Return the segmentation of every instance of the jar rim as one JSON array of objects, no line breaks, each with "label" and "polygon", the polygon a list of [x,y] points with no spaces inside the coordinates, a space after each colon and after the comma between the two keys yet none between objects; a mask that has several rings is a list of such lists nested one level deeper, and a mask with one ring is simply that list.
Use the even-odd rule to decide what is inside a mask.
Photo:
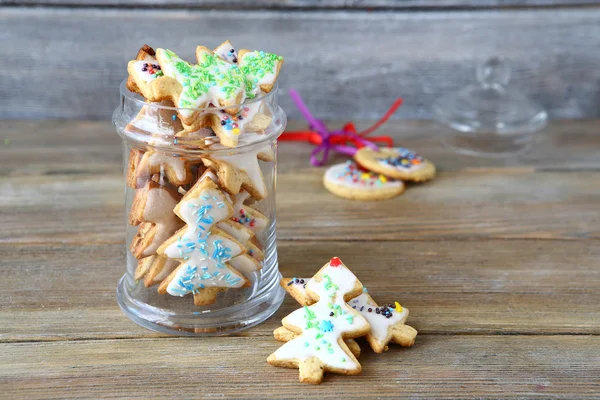
[{"label": "jar rim", "polygon": [[229,105],[225,107],[207,107],[197,108],[183,107],[167,106],[156,103],[146,101],[140,94],[130,91],[126,84],[127,80],[125,78],[120,85],[120,93],[124,98],[144,106],[149,106],[153,108],[159,109],[179,111],[208,112],[217,112],[225,108],[239,108],[243,106],[267,100],[278,92],[278,84],[276,81],[272,89],[269,93],[265,93],[252,99],[247,100],[242,103],[238,104]]},{"label": "jar rim", "polygon": [[[113,124],[117,129],[117,133],[124,139],[133,143],[139,147],[149,146],[167,151],[175,151],[192,155],[245,153],[264,146],[275,141],[283,132],[287,123],[287,119],[282,109],[277,105],[270,111],[278,118],[276,126],[268,128],[263,134],[256,133],[262,137],[258,140],[241,143],[234,147],[226,147],[217,142],[204,147],[193,144],[198,142],[199,138],[176,137],[175,135],[160,135],[148,133],[140,134],[134,134],[119,128],[121,115],[119,111],[123,109],[125,102],[132,102],[140,107],[153,107],[157,109],[174,110],[218,111],[222,109],[213,107],[193,109],[164,106],[159,104],[146,102],[141,95],[131,92],[126,86],[126,79],[120,83],[121,104],[113,114]],[[276,83],[273,88],[268,94],[256,98],[237,106],[247,105],[251,102],[266,101],[277,92],[278,87]],[[122,127],[126,125],[131,121],[127,121]],[[243,133],[239,136],[243,139]]]}]

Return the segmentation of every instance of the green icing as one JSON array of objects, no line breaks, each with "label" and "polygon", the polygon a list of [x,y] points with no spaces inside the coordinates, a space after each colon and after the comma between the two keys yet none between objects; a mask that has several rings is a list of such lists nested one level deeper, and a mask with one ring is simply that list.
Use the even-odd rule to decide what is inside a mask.
[{"label": "green icing", "polygon": [[247,87],[246,89],[248,97],[253,96],[258,89],[257,86],[260,81],[269,75],[275,74],[277,70],[277,66],[283,59],[282,57],[275,54],[263,52],[262,50],[246,54],[240,62],[240,68],[247,79],[246,83]]},{"label": "green icing", "polygon": [[[240,69],[237,65],[227,63],[214,54],[205,53],[199,61],[198,65],[193,65],[179,58],[176,54],[169,50],[165,50],[165,55],[166,63],[171,65],[176,72],[174,78],[183,85],[183,90],[180,96],[179,105],[184,107],[197,106],[203,105],[197,101],[207,96],[213,87],[218,87],[219,91],[215,94],[217,98],[231,99],[237,97],[240,91],[246,89],[246,80]],[[211,100],[206,97],[205,101]]]},{"label": "green icing", "polygon": [[[328,274],[324,274],[325,284],[325,290],[329,291],[330,290],[333,288],[334,289],[337,291],[339,288],[336,284],[332,283],[330,276]],[[334,295],[330,296],[333,297],[334,297]]]},{"label": "green icing", "polygon": [[307,306],[304,306],[305,313],[305,317],[307,320],[306,329],[314,328],[318,328],[319,326],[319,321],[316,321],[316,316],[314,312],[310,310]]}]

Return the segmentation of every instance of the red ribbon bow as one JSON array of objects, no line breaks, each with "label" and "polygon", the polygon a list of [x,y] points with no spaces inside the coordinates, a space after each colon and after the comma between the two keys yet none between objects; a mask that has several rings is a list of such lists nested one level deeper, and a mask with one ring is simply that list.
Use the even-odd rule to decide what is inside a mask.
[{"label": "red ribbon bow", "polygon": [[[329,131],[323,121],[314,118],[295,89],[290,89],[290,95],[300,111],[308,121],[310,130],[308,131],[298,131],[286,132],[282,134],[279,140],[286,141],[303,141],[308,142],[317,146],[312,152],[310,161],[315,166],[323,166],[327,161],[331,149],[340,153],[352,156],[356,153],[357,149],[367,146],[372,148],[378,150],[376,143],[387,145],[389,147],[393,146],[393,139],[388,136],[378,136],[365,138],[377,129],[390,118],[393,113],[399,108],[403,100],[399,98],[394,103],[381,119],[370,127],[358,133],[355,126],[352,122],[346,123],[341,130],[333,131]],[[322,154],[320,158],[317,155]]]}]

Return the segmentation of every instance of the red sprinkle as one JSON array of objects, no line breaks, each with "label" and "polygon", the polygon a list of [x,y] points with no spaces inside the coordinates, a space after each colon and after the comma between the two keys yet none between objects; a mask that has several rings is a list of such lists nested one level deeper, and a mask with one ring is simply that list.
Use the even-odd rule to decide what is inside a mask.
[{"label": "red sprinkle", "polygon": [[331,267],[337,267],[341,265],[342,265],[342,263],[340,259],[336,257],[333,257],[329,263]]}]

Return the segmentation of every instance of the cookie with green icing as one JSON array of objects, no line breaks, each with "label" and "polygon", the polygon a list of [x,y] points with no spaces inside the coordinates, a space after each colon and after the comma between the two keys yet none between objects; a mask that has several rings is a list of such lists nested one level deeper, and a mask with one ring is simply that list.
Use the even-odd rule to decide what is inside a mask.
[{"label": "cookie with green icing", "polygon": [[262,51],[241,49],[238,53],[238,64],[244,75],[247,80],[247,97],[253,97],[262,90],[267,93],[272,90],[284,61],[283,57],[275,54]]}]

